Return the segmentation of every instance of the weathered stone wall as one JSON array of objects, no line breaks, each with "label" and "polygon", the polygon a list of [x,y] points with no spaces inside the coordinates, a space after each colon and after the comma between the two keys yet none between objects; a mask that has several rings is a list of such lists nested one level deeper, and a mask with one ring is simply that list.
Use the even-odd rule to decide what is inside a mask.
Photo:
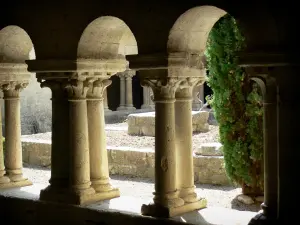
[{"label": "weathered stone wall", "polygon": [[[150,148],[138,149],[127,147],[108,147],[108,157],[110,174],[126,175],[128,176],[144,178],[150,178],[154,180],[154,150]],[[209,155],[205,156],[201,155],[194,155],[194,163],[195,183],[217,184],[224,185],[230,184],[226,175],[223,156],[216,155]],[[23,161],[31,165],[36,165],[46,167],[51,167],[51,142],[35,142],[23,140],[22,142],[23,152]]]}]

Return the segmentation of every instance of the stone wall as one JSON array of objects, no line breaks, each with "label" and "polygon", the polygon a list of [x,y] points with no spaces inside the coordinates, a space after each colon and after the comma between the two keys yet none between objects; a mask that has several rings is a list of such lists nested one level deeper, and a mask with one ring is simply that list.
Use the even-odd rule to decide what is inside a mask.
[{"label": "stone wall", "polygon": [[[110,174],[127,175],[127,176],[143,178],[151,178],[154,182],[154,150],[150,148],[138,149],[127,147],[108,147],[108,157]],[[196,154],[194,157],[195,183],[217,184],[222,185],[226,185],[230,183],[226,175],[224,165],[224,160],[223,156],[205,156]],[[23,152],[23,161],[28,164],[46,167],[51,167],[51,162],[50,158],[51,154],[51,143],[45,141],[39,142],[35,142],[23,140],[22,142]]]}]

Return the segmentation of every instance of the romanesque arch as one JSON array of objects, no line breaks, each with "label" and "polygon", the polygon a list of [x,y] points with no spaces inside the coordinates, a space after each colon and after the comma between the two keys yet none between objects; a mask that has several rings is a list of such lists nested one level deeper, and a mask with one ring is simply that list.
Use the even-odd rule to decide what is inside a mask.
[{"label": "romanesque arch", "polygon": [[137,47],[137,43],[133,34],[130,29],[122,20],[115,17],[109,16],[103,16],[93,21],[87,26],[82,35],[79,42],[77,54],[79,58],[88,59],[115,59],[119,57],[123,57],[126,55],[132,55],[138,53]]},{"label": "romanesque arch", "polygon": [[[2,141],[0,145],[0,187],[17,187],[31,185],[30,181],[23,177],[22,170],[22,158],[21,135],[20,99],[20,92],[28,86],[31,74],[27,70],[27,65],[25,64],[25,60],[35,58],[35,54],[32,41],[27,33],[21,28],[17,26],[7,26],[0,31],[0,87],[3,92],[5,114],[4,118],[5,122],[4,131],[5,129],[5,155],[3,158],[3,152]],[[2,129],[0,129],[0,136],[2,136]],[[2,118],[0,115],[0,121]]]},{"label": "romanesque arch", "polygon": [[198,6],[200,7],[195,7],[189,10],[184,13],[178,18],[170,31],[167,46],[169,52],[180,52],[199,53],[203,53],[205,49],[208,36],[210,31],[214,25],[220,18],[227,13],[223,10],[214,6]]},{"label": "romanesque arch", "polygon": [[[78,52],[77,50],[78,59],[110,59],[108,60],[117,59],[125,59],[125,55],[136,55],[138,52],[137,42],[133,34],[124,21],[116,17],[110,16],[103,16],[96,19],[89,24],[83,32],[78,45]],[[107,90],[108,94],[108,101],[107,99],[107,95],[105,92],[105,110],[110,112],[109,108],[120,110],[127,110],[134,109],[133,104],[132,81],[132,77],[136,74],[133,72],[130,73],[127,72],[123,73],[118,73],[119,79],[116,77],[112,77],[113,82]]]}]

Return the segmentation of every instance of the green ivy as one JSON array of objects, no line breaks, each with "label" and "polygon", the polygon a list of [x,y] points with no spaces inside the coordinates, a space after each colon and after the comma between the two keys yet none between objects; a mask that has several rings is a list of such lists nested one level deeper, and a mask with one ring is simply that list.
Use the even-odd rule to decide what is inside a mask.
[{"label": "green ivy", "polygon": [[230,179],[235,183],[241,185],[245,194],[261,194],[263,190],[263,131],[262,127],[263,121],[262,97],[258,86],[252,82],[243,69],[238,66],[238,60],[237,53],[245,47],[245,40],[240,31],[233,17],[226,15],[219,20],[212,29],[209,35],[205,54],[208,62],[208,84],[213,91],[213,95],[207,98],[215,112],[215,116],[219,124],[220,141],[223,145],[224,158],[226,171]]}]

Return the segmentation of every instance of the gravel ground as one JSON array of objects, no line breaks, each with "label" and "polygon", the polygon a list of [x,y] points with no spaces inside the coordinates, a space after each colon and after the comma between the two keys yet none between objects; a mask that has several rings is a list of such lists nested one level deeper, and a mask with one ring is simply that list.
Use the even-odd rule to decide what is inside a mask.
[{"label": "gravel ground", "polygon": [[[122,147],[126,146],[135,148],[150,147],[154,148],[154,137],[140,136],[132,136],[127,134],[127,123],[120,123],[116,124],[110,124],[106,126],[107,144],[109,146],[113,146]],[[218,142],[219,135],[218,126],[209,125],[211,126],[209,132],[203,133],[195,133],[193,136],[193,147],[194,149],[198,148],[201,143]],[[51,132],[46,133],[42,133],[31,135],[26,135],[22,136],[22,138],[38,140],[51,140]]]},{"label": "gravel ground", "polygon": [[[241,188],[239,188],[228,186],[221,186],[202,184],[197,184],[196,187],[196,191],[200,197],[205,197],[208,201],[208,206],[231,208],[236,209],[242,211],[251,211],[258,212],[260,209],[258,203],[251,205],[246,205],[237,201],[235,197],[241,193]],[[123,196],[132,196],[143,199],[147,203],[153,198],[152,193],[154,190],[154,185],[149,179],[133,178],[128,177],[124,176],[120,176],[113,175],[111,178],[111,183],[115,186],[120,188],[120,191]],[[34,183],[44,184],[48,184],[48,180],[50,179],[50,170],[45,168],[35,167],[25,165],[24,169],[24,175],[28,178]]]},{"label": "gravel ground", "polygon": [[[213,206],[229,208],[233,208],[239,210],[244,210],[257,212],[261,209],[258,203],[251,205],[246,205],[236,200],[237,195],[241,194],[241,188],[226,186],[207,185],[202,184],[197,186],[196,190],[200,197],[205,197],[208,201],[208,206]],[[154,147],[154,137],[136,136],[131,136],[127,134],[127,123],[121,123],[117,124],[110,124],[106,126],[107,142],[107,146],[124,146],[140,148],[143,147]],[[153,197],[152,193],[154,189],[154,185],[149,179],[131,178],[123,176],[117,176],[115,175],[111,177],[112,179],[112,184],[120,188],[122,195],[128,196],[128,195],[140,198],[145,198],[146,202]],[[27,165],[24,169],[24,174],[35,183],[40,183],[47,184],[50,177],[50,170],[37,167],[32,167]],[[219,135],[218,126],[210,125],[210,131],[206,133],[198,133],[193,135],[193,149],[197,148],[201,143],[216,142],[218,141]],[[45,140],[50,142],[51,138],[51,132],[22,136],[22,138],[31,139],[41,141]]]}]

